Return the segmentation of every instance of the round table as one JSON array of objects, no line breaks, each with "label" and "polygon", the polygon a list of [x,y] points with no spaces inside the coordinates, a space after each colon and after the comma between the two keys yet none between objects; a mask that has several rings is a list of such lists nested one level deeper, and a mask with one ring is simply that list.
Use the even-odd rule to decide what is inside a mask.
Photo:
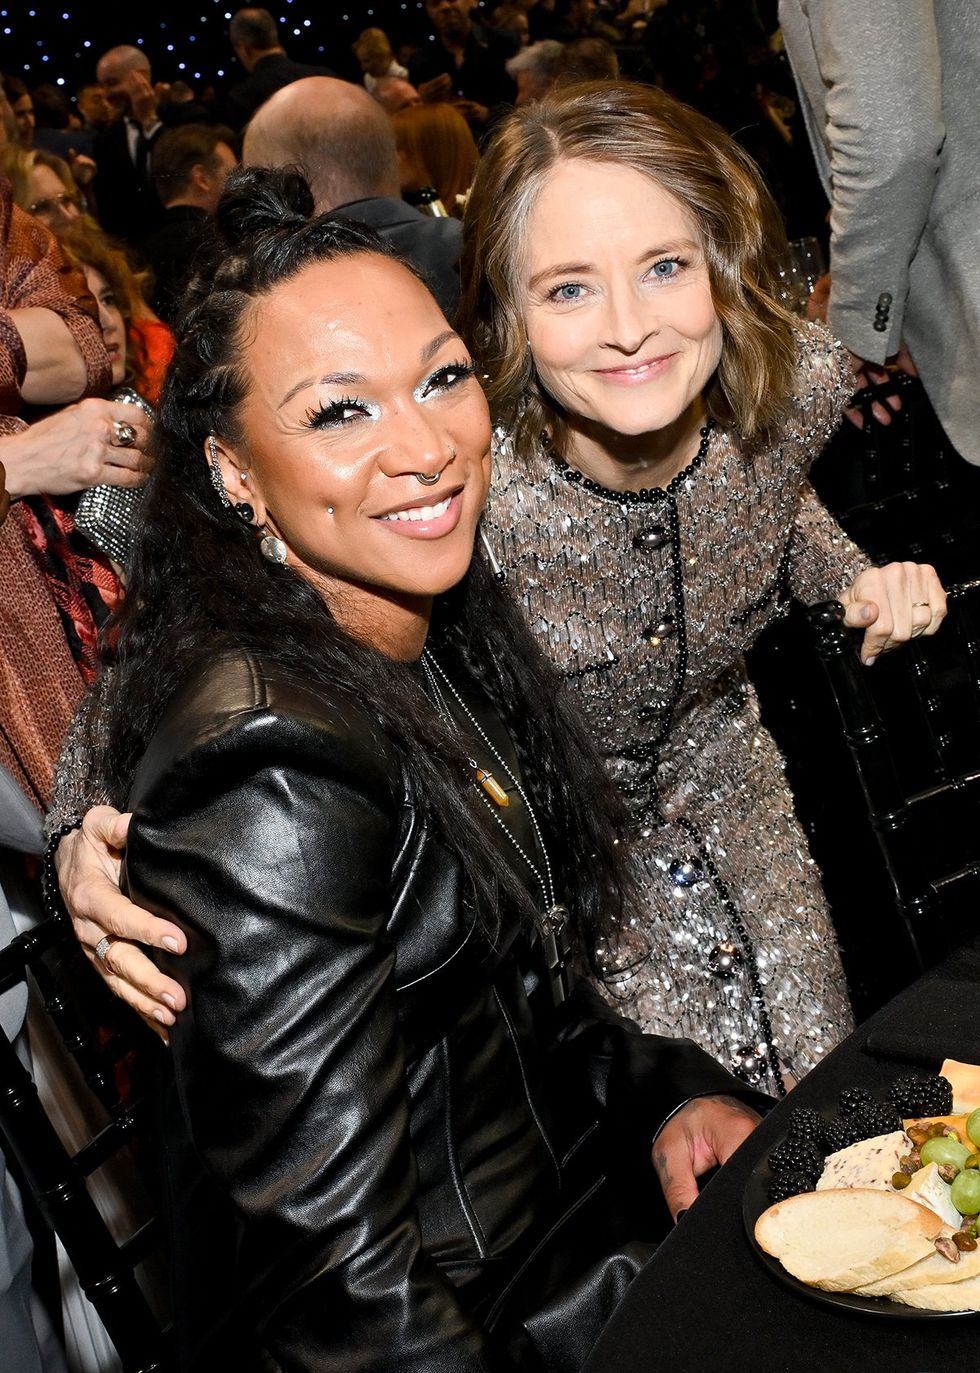
[{"label": "round table", "polygon": [[782,1281],[765,1267],[746,1234],[741,1199],[753,1171],[785,1133],[790,1111],[806,1105],[832,1115],[842,1087],[866,1087],[882,1097],[892,1079],[909,1072],[936,1072],[945,1057],[980,1063],[980,938],[959,950],[867,1021],[777,1106],[724,1168],[720,1169],[635,1281],[592,1352],[583,1373],[829,1373],[892,1369],[908,1373],[947,1373],[950,1368],[973,1366],[980,1343],[980,1316],[900,1319],[835,1308]]}]

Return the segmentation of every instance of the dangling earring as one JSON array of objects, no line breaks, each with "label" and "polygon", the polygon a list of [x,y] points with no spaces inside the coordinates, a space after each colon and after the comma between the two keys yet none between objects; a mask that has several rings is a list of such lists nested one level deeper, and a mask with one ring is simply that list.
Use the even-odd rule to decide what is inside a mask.
[{"label": "dangling earring", "polygon": [[264,534],[260,540],[259,548],[262,555],[271,562],[278,565],[284,565],[287,560],[287,547],[284,541],[270,534]]},{"label": "dangling earring", "polygon": [[226,508],[230,508],[232,504],[227,492],[220,466],[217,443],[215,435],[209,435],[207,440],[209,455],[208,462],[211,482],[218,495],[222,505]]}]

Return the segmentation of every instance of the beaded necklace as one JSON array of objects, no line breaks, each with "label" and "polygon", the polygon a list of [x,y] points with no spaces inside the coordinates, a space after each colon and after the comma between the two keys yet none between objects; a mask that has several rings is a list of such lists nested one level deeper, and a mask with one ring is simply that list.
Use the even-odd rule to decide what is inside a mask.
[{"label": "beaded necklace", "polygon": [[665,485],[635,490],[615,490],[597,482],[569,464],[554,451],[550,434],[544,431],[541,436],[542,447],[562,478],[598,496],[625,505],[645,504],[661,499],[665,493],[672,493],[679,489],[682,482],[702,466],[707,456],[715,421],[711,417],[699,431],[700,439],[698,450],[692,460]]}]

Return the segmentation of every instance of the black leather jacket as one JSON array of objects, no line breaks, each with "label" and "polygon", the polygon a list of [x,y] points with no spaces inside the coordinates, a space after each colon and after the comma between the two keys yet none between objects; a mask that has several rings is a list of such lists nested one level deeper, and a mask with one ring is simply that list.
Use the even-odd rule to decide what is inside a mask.
[{"label": "black leather jacket", "polygon": [[[513,1338],[529,1308],[546,1300],[594,1260],[602,1265],[639,1222],[640,1196],[611,1240],[608,1202],[595,1224],[581,1222],[603,1187],[600,1140],[614,1140],[623,1170],[633,1144],[646,1161],[658,1127],[691,1095],[740,1090],[737,1082],[692,1044],[640,1035],[583,983],[557,1013],[539,978],[534,936],[505,910],[492,944],[474,917],[465,874],[420,817],[402,761],[360,705],[323,695],[246,655],[219,662],[188,686],[167,712],[134,781],[126,876],[133,899],[185,927],[189,951],[165,966],[188,990],[189,1004],[172,1035],[172,1060],[181,1108],[199,1159],[231,1204],[234,1277],[240,1302],[225,1331],[245,1320],[271,1358],[288,1370],[410,1370],[425,1373],[538,1366]],[[196,1206],[177,1226],[192,1251],[213,1241]],[[484,706],[480,722],[518,770],[507,734]],[[185,1356],[189,1367],[207,1363],[201,1344]],[[216,1312],[210,1333],[220,1349],[223,1313]],[[528,830],[516,796],[508,820]],[[215,1300],[205,1287],[196,1294],[205,1307]],[[644,1187],[658,1192],[652,1169]]]}]

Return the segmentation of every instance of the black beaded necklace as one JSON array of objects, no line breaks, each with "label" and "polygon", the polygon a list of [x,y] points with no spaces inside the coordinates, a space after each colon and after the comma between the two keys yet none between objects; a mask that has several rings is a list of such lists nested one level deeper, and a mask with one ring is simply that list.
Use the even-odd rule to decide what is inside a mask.
[{"label": "black beaded necklace", "polygon": [[706,459],[710,444],[710,437],[715,425],[714,419],[709,418],[699,432],[701,441],[693,459],[663,487],[642,488],[638,490],[615,490],[598,483],[570,465],[554,451],[551,436],[545,430],[541,435],[542,447],[559,475],[565,480],[599,497],[625,505],[648,504],[663,498],[665,493],[673,494],[685,480],[700,468]]}]

